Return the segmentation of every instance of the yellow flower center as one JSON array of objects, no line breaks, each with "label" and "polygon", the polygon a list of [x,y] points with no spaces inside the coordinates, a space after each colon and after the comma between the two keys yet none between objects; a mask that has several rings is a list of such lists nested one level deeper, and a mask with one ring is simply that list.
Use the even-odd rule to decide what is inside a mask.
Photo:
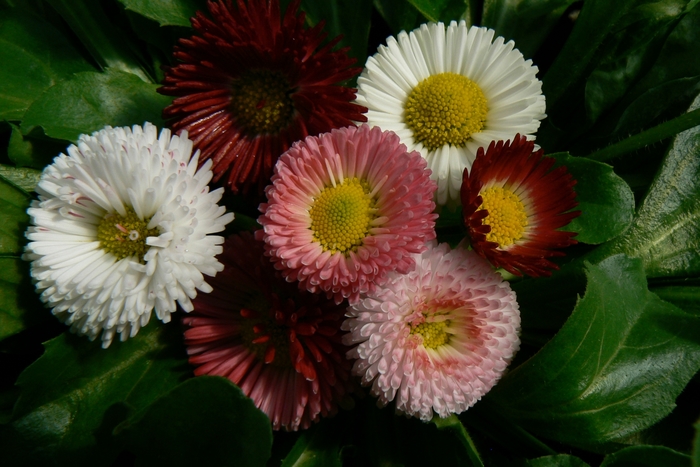
[{"label": "yellow flower center", "polygon": [[246,72],[231,83],[231,109],[239,124],[252,135],[277,133],[288,125],[292,119],[294,108],[293,102],[290,96],[292,92],[288,81],[282,73],[268,70],[254,70]]},{"label": "yellow flower center", "polygon": [[447,144],[458,147],[463,147],[473,134],[479,132],[483,129],[487,113],[487,100],[483,92],[476,83],[464,76],[449,72],[430,76],[419,83],[409,94],[404,107],[404,122],[412,130],[415,140],[422,143],[428,150],[435,150]]},{"label": "yellow flower center", "polygon": [[480,193],[483,201],[478,210],[487,209],[488,215],[483,221],[483,223],[490,226],[491,230],[486,236],[486,241],[498,243],[500,247],[506,247],[511,245],[522,237],[526,226],[528,225],[527,216],[524,205],[518,196],[509,190],[499,187],[492,187],[484,190]]},{"label": "yellow flower center", "polygon": [[356,178],[345,178],[343,182],[334,186],[325,187],[314,201],[309,212],[311,220],[311,228],[314,240],[322,245],[324,251],[341,252],[356,251],[368,234],[372,221],[376,216],[375,200],[369,193],[368,186]]},{"label": "yellow flower center", "polygon": [[103,250],[114,255],[119,260],[129,257],[136,256],[141,263],[144,263],[143,257],[149,248],[145,242],[147,237],[159,235],[158,228],[146,229],[150,219],[142,220],[138,217],[133,209],[127,208],[127,212],[126,216],[122,216],[117,213],[108,213],[99,223],[97,229],[97,237]]},{"label": "yellow flower center", "polygon": [[445,331],[450,321],[442,321],[438,322],[424,322],[411,328],[410,335],[418,334],[422,336],[423,340],[423,346],[427,348],[434,349],[449,342],[449,334]]}]

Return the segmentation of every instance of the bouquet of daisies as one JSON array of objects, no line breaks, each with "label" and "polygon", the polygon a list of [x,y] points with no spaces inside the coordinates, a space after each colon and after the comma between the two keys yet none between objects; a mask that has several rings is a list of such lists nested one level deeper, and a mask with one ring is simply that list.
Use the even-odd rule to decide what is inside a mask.
[{"label": "bouquet of daisies", "polygon": [[384,465],[561,466],[700,465],[700,409],[697,374],[700,367],[700,182],[700,62],[694,49],[700,13],[694,0],[548,1],[340,0],[160,0],[0,0],[0,217],[0,264],[0,459],[3,465],[222,465],[269,466]]}]

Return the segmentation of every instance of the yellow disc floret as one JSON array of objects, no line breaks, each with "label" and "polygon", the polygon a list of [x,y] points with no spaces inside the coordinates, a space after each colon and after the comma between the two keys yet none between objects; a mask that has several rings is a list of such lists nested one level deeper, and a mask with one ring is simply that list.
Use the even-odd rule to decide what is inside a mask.
[{"label": "yellow disc floret", "polygon": [[231,109],[239,124],[252,135],[277,133],[288,125],[292,119],[294,108],[293,102],[290,96],[291,92],[288,80],[279,72],[267,70],[251,70],[232,82],[231,87]]},{"label": "yellow disc floret", "polygon": [[449,334],[445,331],[450,321],[430,322],[426,321],[411,328],[410,334],[418,334],[422,336],[423,342],[423,346],[427,348],[434,349],[449,342]]},{"label": "yellow disc floret", "polygon": [[371,227],[371,222],[375,217],[374,199],[369,194],[368,187],[357,178],[345,178],[342,183],[327,187],[316,197],[309,212],[314,241],[320,243],[324,251],[339,252],[346,253],[350,251],[356,251],[368,234]]},{"label": "yellow disc floret", "polygon": [[480,193],[483,200],[479,210],[484,209],[488,211],[488,215],[483,221],[483,223],[490,226],[491,230],[486,236],[486,241],[498,243],[499,247],[506,247],[511,245],[521,238],[528,224],[526,211],[522,202],[518,196],[510,190],[500,187],[493,187],[484,190]]},{"label": "yellow disc floret", "polygon": [[149,248],[146,244],[146,238],[150,236],[159,236],[158,228],[147,229],[150,219],[141,220],[133,209],[126,207],[127,216],[122,216],[116,212],[107,214],[99,223],[97,229],[97,239],[99,240],[101,248],[108,253],[112,254],[119,260],[129,257],[136,256],[141,263],[144,263],[143,257]]},{"label": "yellow disc floret", "polygon": [[428,150],[435,150],[447,144],[458,147],[463,147],[474,133],[478,133],[483,129],[488,109],[486,97],[477,84],[465,76],[449,72],[430,76],[422,81],[410,92],[404,105],[404,122],[412,130],[415,141],[422,143]]}]

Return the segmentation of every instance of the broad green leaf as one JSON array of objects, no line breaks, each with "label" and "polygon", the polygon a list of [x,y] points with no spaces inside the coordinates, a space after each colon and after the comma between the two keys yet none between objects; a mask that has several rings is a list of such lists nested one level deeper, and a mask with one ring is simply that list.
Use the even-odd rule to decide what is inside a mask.
[{"label": "broad green leaf", "polygon": [[527,467],[589,467],[589,465],[581,459],[572,455],[560,454],[559,455],[547,456],[529,460],[527,462]]},{"label": "broad green leaf", "polygon": [[101,2],[97,2],[90,0],[44,0],[60,15],[103,71],[109,68],[133,74],[140,77],[144,82],[153,82],[149,74],[142,66],[144,60],[137,45],[132,42],[131,35],[119,29],[114,20],[104,9]]},{"label": "broad green leaf", "polygon": [[432,423],[440,430],[445,433],[450,433],[456,437],[470,460],[472,465],[476,467],[483,467],[484,464],[478,452],[476,447],[469,434],[457,416],[453,414],[449,417],[444,419],[436,416],[433,418]]},{"label": "broad green leaf", "polygon": [[467,10],[467,0],[407,0],[414,7],[428,20],[435,22],[440,21],[449,23],[452,20],[459,20],[464,16]]},{"label": "broad green leaf", "polygon": [[70,77],[74,73],[93,69],[57,30],[43,19],[37,16],[22,13],[19,9],[4,10],[0,16],[0,92],[0,120],[21,120],[28,107],[47,89],[63,79]]},{"label": "broad green leaf", "polygon": [[[700,126],[678,134],[674,139],[655,178],[639,208],[630,228],[622,235],[596,252],[598,256],[614,254],[619,252],[642,259],[648,277],[679,276],[700,273]],[[691,106],[691,110],[700,108],[700,95]]]},{"label": "broad green leaf", "polygon": [[42,171],[30,168],[18,168],[2,164],[0,164],[0,180],[4,180],[25,192],[27,194],[33,192],[41,177]]},{"label": "broad green leaf", "polygon": [[586,274],[588,282],[584,297],[579,300],[573,313],[556,336],[533,357],[506,375],[486,397],[502,412],[531,433],[570,445],[596,451],[604,451],[632,434],[652,425],[672,411],[675,399],[700,366],[700,320],[663,301],[648,291],[642,261],[617,254],[596,265],[587,264]]},{"label": "broad green leaf", "polygon": [[310,429],[303,432],[280,466],[283,467],[342,467],[342,460],[340,454],[340,442],[339,431],[331,428],[339,428],[335,424],[324,421],[323,424],[317,424]]},{"label": "broad green leaf", "polygon": [[576,209],[581,211],[581,215],[573,220],[564,230],[578,232],[577,241],[590,244],[599,244],[607,241],[617,236],[625,230],[631,223],[635,209],[633,193],[627,183],[614,173],[611,166],[583,158],[572,157],[565,153],[549,155],[557,159],[557,165],[565,165],[577,183],[574,188],[579,205]]},{"label": "broad green leaf", "polygon": [[26,193],[13,186],[0,176],[0,255],[20,255],[24,244],[24,232],[28,225],[29,218],[26,211],[29,206],[30,200]]},{"label": "broad green leaf", "polygon": [[152,323],[126,342],[114,342],[109,349],[101,349],[99,341],[91,342],[85,337],[65,333],[45,344],[45,353],[22,373],[17,381],[22,393],[14,409],[12,423],[6,426],[2,435],[10,459],[14,457],[23,459],[26,465],[110,465],[121,448],[114,443],[111,431],[132,412],[145,409],[156,399],[174,387],[191,372],[181,345],[181,333],[177,324],[165,326],[154,318]]},{"label": "broad green leaf", "polygon": [[194,16],[197,10],[204,10],[206,6],[205,1],[195,0],[118,0],[125,8],[157,22],[162,26],[178,26],[191,27],[190,18]]},{"label": "broad green leaf", "polygon": [[[572,32],[556,59],[543,78],[543,91],[547,98],[548,114],[552,108],[559,106],[560,101],[576,82],[582,79],[589,68],[593,59],[614,25],[635,4],[637,0],[620,0],[613,2],[606,0],[588,0],[583,5]],[[564,106],[571,107],[567,101]]]},{"label": "broad green leaf", "polygon": [[576,0],[539,0],[523,1],[501,0],[485,0],[483,16],[481,25],[497,30],[497,35],[503,36],[507,40],[514,40],[516,48],[527,58],[532,58],[557,22],[566,10]]},{"label": "broad green leaf", "polygon": [[29,274],[29,264],[19,258],[5,257],[0,257],[0,340],[7,338],[33,325],[52,319],[49,310],[44,308],[34,290]]},{"label": "broad green leaf", "polygon": [[410,4],[408,0],[374,0],[374,6],[390,27],[394,36],[403,30],[409,32],[418,27],[423,16]]},{"label": "broad green leaf", "polygon": [[35,169],[43,169],[47,165],[67,147],[69,143],[57,140],[53,140],[46,138],[42,139],[31,136],[23,136],[18,125],[10,124],[11,128],[11,134],[8,149],[8,157],[19,167],[32,167]]},{"label": "broad green leaf", "polygon": [[585,91],[587,115],[592,122],[598,120],[599,116],[625,94],[638,78],[644,74],[656,59],[667,37],[687,12],[687,0],[672,0],[663,2],[647,3],[638,6],[623,18],[622,24],[615,25],[615,31],[602,47],[607,51],[587,79]]},{"label": "broad green leaf", "polygon": [[325,20],[324,31],[328,33],[328,39],[343,35],[338,47],[350,47],[349,55],[357,59],[355,66],[362,67],[366,61],[371,13],[372,13],[372,0],[340,0],[320,2],[316,0],[302,0],[301,9],[306,13],[307,21],[313,25]]},{"label": "broad green leaf", "polygon": [[662,466],[685,467],[691,467],[691,457],[663,446],[631,446],[606,456],[600,467],[657,467]]},{"label": "broad green leaf", "polygon": [[163,108],[170,104],[171,98],[155,93],[158,85],[145,83],[135,75],[115,70],[109,70],[104,73],[91,72],[79,73],[70,80],[64,81],[51,88],[29,108],[22,123],[22,131],[26,134],[36,126],[43,127],[45,134],[53,138],[76,141],[80,134],[89,134],[108,125],[115,127],[121,126],[142,125],[146,120],[162,127],[161,113]]},{"label": "broad green leaf", "polygon": [[272,443],[272,432],[269,418],[256,408],[251,400],[242,393],[240,389],[227,379],[219,377],[202,376],[189,379],[161,397],[143,412],[137,421],[126,423],[117,428],[117,433],[124,438],[128,450],[137,456],[137,466],[167,465],[172,467],[198,465],[250,467],[262,466],[269,457]]},{"label": "broad green leaf", "polygon": [[689,313],[700,316],[700,286],[662,286],[651,288],[651,291],[658,295],[662,299],[671,303]]}]

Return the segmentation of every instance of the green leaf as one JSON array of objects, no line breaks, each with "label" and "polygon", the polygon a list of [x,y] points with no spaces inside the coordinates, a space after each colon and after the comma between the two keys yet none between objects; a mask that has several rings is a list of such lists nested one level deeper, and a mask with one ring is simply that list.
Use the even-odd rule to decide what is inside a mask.
[{"label": "green leaf", "polygon": [[26,211],[29,206],[30,200],[27,194],[13,186],[0,176],[0,206],[3,206],[0,210],[0,255],[21,255],[24,243],[24,232],[28,225],[29,218]]},{"label": "green leaf", "polygon": [[29,136],[23,136],[18,125],[10,124],[11,128],[11,134],[8,149],[8,156],[18,167],[32,167],[36,169],[43,169],[47,165],[67,147],[69,143],[65,141],[53,140],[46,138],[42,139]]},{"label": "green leaf", "polygon": [[90,342],[87,338],[65,333],[45,344],[45,353],[19,376],[17,384],[21,389],[21,395],[14,409],[12,422],[0,437],[4,442],[3,451],[24,461],[26,465],[110,465],[121,449],[113,441],[112,430],[127,417],[132,410],[143,410],[157,398],[177,385],[190,371],[181,342],[181,333],[177,325],[165,326],[154,319],[152,323],[126,342],[114,342],[109,349],[101,349],[100,342]]},{"label": "green leaf", "polygon": [[93,69],[57,30],[43,19],[34,15],[24,14],[18,9],[4,10],[0,18],[0,92],[0,120],[21,120],[28,107],[47,89],[63,79],[70,77],[74,73]]},{"label": "green leaf", "polygon": [[[576,82],[582,79],[588,70],[593,59],[614,25],[636,3],[636,0],[620,0],[613,2],[606,0],[589,0],[584,3],[571,34],[556,59],[543,78],[543,91],[547,98],[548,110],[558,106],[560,101]],[[567,106],[568,102],[562,105]]]},{"label": "green leaf", "polygon": [[574,188],[579,205],[576,209],[581,211],[581,215],[573,220],[570,224],[562,229],[578,232],[576,239],[580,242],[591,244],[599,244],[607,241],[621,234],[631,223],[635,211],[634,196],[632,191],[625,181],[615,174],[609,165],[582,158],[572,157],[565,153],[549,155],[557,159],[557,165],[565,165],[577,183]]},{"label": "green leaf", "polygon": [[178,26],[191,27],[190,18],[194,16],[197,10],[201,10],[205,8],[205,2],[197,0],[118,0],[125,8],[157,22],[162,26]]},{"label": "green leaf", "polygon": [[137,456],[137,466],[167,465],[172,466],[187,466],[198,465],[256,467],[264,465],[270,454],[272,439],[271,425],[267,416],[256,408],[251,400],[243,394],[239,388],[223,377],[202,376],[187,380],[159,399],[146,409],[137,421],[124,423],[116,431],[126,439],[126,447]]},{"label": "green leaf", "polygon": [[498,35],[502,36],[507,40],[514,40],[516,48],[527,58],[532,58],[567,8],[577,0],[539,0],[523,1],[501,0],[485,0],[482,25],[496,30]]},{"label": "green leaf", "polygon": [[651,288],[651,291],[658,295],[662,299],[671,303],[689,313],[700,316],[700,286],[663,286]]},{"label": "green leaf", "polygon": [[452,20],[459,20],[464,16],[467,10],[467,0],[409,0],[407,1],[420,12],[424,17],[430,21],[437,22],[437,21],[448,22]]},{"label": "green leaf", "polygon": [[646,72],[657,57],[667,37],[686,13],[687,0],[668,0],[663,2],[647,3],[638,6],[623,18],[622,24],[615,25],[615,30],[602,47],[606,52],[587,79],[585,91],[587,115],[591,121],[596,121],[603,112],[609,108],[626,93],[636,80]]},{"label": "green leaf", "polygon": [[325,420],[322,424],[318,424],[307,430],[302,432],[301,435],[282,463],[280,467],[342,467],[342,462],[340,451],[340,440],[338,431],[331,428],[340,428],[331,422]]},{"label": "green leaf", "polygon": [[100,67],[104,70],[110,68],[133,74],[140,77],[144,82],[153,82],[148,73],[142,66],[144,58],[139,56],[140,52],[138,47],[132,42],[131,35],[121,30],[115,25],[115,21],[104,10],[101,3],[90,0],[45,0],[60,15]]},{"label": "green leaf", "polygon": [[301,9],[306,12],[307,22],[313,25],[325,20],[324,31],[328,33],[328,38],[334,38],[339,35],[343,36],[339,44],[340,47],[350,47],[349,55],[357,59],[356,66],[363,66],[367,57],[367,53],[370,22],[372,10],[372,0],[340,0],[320,2],[316,0],[302,0]]},{"label": "green leaf", "polygon": [[28,194],[34,191],[36,186],[40,180],[42,171],[30,168],[18,168],[2,164],[0,164],[0,180],[4,180]]},{"label": "green leaf", "polygon": [[423,16],[406,0],[374,0],[374,6],[390,27],[393,34],[395,35],[402,31],[409,32],[418,27]]},{"label": "green leaf", "polygon": [[606,259],[597,265],[587,264],[586,274],[588,281],[586,293],[558,334],[533,357],[506,375],[487,396],[501,412],[532,433],[570,445],[596,451],[606,450],[633,434],[655,423],[670,413],[675,405],[674,400],[700,367],[700,320],[663,301],[648,291],[641,261],[618,255]]},{"label": "green leaf", "polygon": [[[700,274],[700,126],[679,134],[675,137],[656,176],[639,208],[630,228],[623,234],[601,248],[596,254],[602,256],[622,252],[632,257],[637,257],[642,259],[648,277],[695,275]],[[700,107],[700,95],[691,106],[691,110]]]},{"label": "green leaf", "polygon": [[43,127],[45,134],[53,138],[76,141],[80,134],[89,134],[108,125],[115,127],[121,126],[142,125],[147,120],[162,128],[161,113],[163,108],[170,104],[171,98],[155,93],[158,85],[145,83],[135,75],[115,70],[109,70],[105,73],[89,72],[75,74],[73,79],[62,82],[51,88],[29,108],[22,123],[22,131],[26,134],[36,126]]},{"label": "green leaf", "polygon": [[484,464],[477,450],[475,445],[467,431],[456,415],[453,414],[449,417],[444,419],[436,416],[432,419],[432,423],[440,430],[444,432],[453,434],[459,442],[470,460],[472,465],[478,467],[483,467]]},{"label": "green leaf", "polygon": [[590,465],[579,458],[571,455],[561,454],[559,455],[545,456],[527,461],[527,467],[587,467]]},{"label": "green leaf", "polygon": [[34,325],[51,319],[51,313],[44,308],[35,292],[29,276],[29,263],[18,258],[0,257],[0,340],[4,339]]},{"label": "green leaf", "polygon": [[632,446],[621,450],[607,456],[599,467],[657,467],[662,466],[685,467],[691,467],[691,457],[663,446]]}]

